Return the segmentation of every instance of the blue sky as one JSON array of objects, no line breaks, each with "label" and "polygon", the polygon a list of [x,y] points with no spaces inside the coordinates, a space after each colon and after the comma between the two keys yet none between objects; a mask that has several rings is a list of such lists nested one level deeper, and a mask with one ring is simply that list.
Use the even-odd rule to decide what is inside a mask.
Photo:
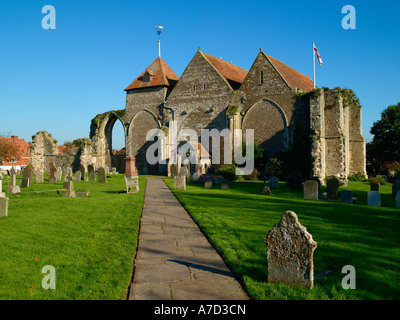
[{"label": "blue sky", "polygon": [[[267,53],[312,78],[312,41],[316,44],[324,62],[322,67],[317,66],[317,85],[332,88],[338,86],[353,89],[359,97],[363,108],[363,134],[367,141],[371,140],[370,129],[374,121],[378,120],[383,109],[400,101],[399,75],[400,29],[398,22],[399,1],[306,1],[235,1],[182,1],[84,0],[78,1],[56,0],[1,0],[0,6],[0,134],[17,135],[29,142],[35,133],[42,130],[50,132],[60,143],[89,136],[90,122],[98,113],[125,108],[125,89],[158,55],[156,25],[161,24],[165,28],[162,34],[162,58],[180,76],[200,45],[202,51],[222,58],[246,69],[250,68],[261,47]],[[56,10],[56,30],[44,30],[40,24],[45,15],[40,12],[45,5],[53,5]],[[342,7],[349,4],[356,8],[356,30],[342,29]],[[119,148],[124,146],[122,126],[116,123],[113,147]]]}]

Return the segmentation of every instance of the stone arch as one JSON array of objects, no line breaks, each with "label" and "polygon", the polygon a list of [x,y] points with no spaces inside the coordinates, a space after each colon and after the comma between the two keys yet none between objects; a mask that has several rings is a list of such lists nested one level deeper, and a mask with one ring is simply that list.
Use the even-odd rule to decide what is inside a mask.
[{"label": "stone arch", "polygon": [[127,149],[127,155],[135,157],[136,167],[139,174],[155,174],[159,173],[159,164],[151,165],[146,161],[146,153],[147,149],[150,145],[154,143],[153,141],[147,141],[146,136],[149,130],[154,129],[160,129],[161,127],[160,123],[154,113],[150,111],[145,109],[137,113],[132,119],[129,125],[127,132],[128,133],[126,141]]},{"label": "stone arch", "polygon": [[[286,115],[280,106],[276,103],[268,99],[264,98],[252,105],[247,111],[242,120],[242,130],[250,129],[254,129],[254,139],[255,144],[262,144],[264,148],[266,159],[271,158],[276,152],[288,150],[288,124]],[[242,135],[245,137],[245,130]]]}]

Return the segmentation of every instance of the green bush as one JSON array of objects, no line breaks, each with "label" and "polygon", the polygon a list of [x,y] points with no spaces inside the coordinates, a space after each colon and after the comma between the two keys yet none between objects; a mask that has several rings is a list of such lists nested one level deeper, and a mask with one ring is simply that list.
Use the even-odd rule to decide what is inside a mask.
[{"label": "green bush", "polygon": [[349,176],[348,179],[350,181],[355,181],[362,182],[367,181],[367,180],[364,175],[363,175],[359,173],[355,174],[357,175]]},{"label": "green bush", "polygon": [[237,179],[236,172],[235,173],[236,167],[235,165],[222,165],[219,169],[215,171],[216,176],[217,175],[220,175],[227,179],[229,181],[233,181]]}]

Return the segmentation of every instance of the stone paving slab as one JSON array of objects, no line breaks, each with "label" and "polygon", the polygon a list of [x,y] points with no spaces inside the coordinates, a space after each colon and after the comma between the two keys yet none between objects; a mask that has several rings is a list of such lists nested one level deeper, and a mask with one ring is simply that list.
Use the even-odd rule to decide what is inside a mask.
[{"label": "stone paving slab", "polygon": [[213,299],[224,300],[244,300],[249,299],[247,295],[216,251],[210,244],[186,211],[160,177],[149,177],[147,181],[139,238],[133,281],[131,285],[129,297],[130,300],[209,300]]}]

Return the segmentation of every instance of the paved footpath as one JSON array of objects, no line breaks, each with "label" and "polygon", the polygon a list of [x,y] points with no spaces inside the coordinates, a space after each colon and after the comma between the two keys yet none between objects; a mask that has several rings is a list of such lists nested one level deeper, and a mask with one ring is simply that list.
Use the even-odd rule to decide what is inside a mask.
[{"label": "paved footpath", "polygon": [[161,178],[157,177],[149,177],[147,181],[139,238],[137,254],[135,264],[134,277],[129,296],[129,300],[206,300],[210,299],[229,300],[241,300],[249,298],[223,261]]}]

